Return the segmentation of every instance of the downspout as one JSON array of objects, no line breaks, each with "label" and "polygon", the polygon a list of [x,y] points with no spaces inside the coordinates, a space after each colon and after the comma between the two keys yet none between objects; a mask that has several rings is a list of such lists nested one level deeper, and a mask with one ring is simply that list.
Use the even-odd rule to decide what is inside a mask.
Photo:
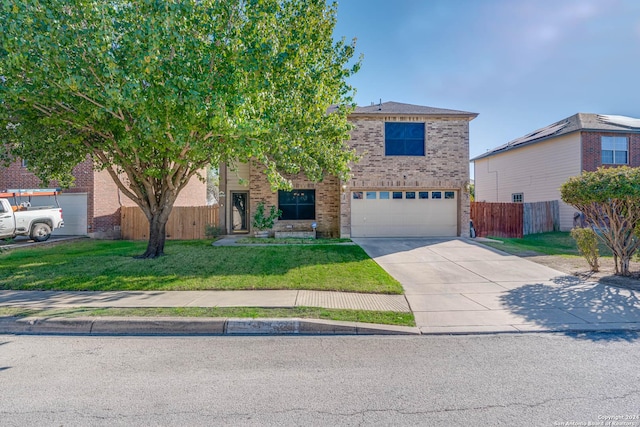
[{"label": "downspout", "polygon": [[487,173],[494,173],[495,175],[495,183],[496,195],[495,202],[499,202],[499,193],[498,189],[499,184],[498,171],[496,170],[490,170],[489,163],[490,165],[490,158],[491,157],[487,158]]}]

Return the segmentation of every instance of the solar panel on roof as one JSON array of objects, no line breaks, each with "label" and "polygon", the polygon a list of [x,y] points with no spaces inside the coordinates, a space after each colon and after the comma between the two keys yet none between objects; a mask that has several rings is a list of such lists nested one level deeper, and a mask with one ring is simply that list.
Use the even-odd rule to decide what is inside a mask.
[{"label": "solar panel on roof", "polygon": [[599,120],[605,123],[627,127],[634,128],[640,128],[640,119],[625,116],[613,115],[598,115]]},{"label": "solar panel on roof", "polygon": [[561,130],[570,123],[566,121],[564,122],[548,126],[537,130],[529,134],[522,137],[516,139],[508,143],[508,146],[513,146],[522,144],[531,141],[546,137],[554,134]]}]

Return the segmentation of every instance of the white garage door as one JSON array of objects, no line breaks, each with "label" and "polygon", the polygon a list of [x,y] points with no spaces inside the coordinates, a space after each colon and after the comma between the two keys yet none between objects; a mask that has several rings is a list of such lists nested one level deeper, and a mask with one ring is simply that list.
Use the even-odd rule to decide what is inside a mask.
[{"label": "white garage door", "polygon": [[351,237],[449,237],[457,235],[457,202],[458,195],[457,191],[441,190],[422,191],[357,191],[351,193]]},{"label": "white garage door", "polygon": [[[59,195],[57,197],[59,204],[63,211],[64,228],[54,230],[53,235],[87,235],[87,193],[68,193]],[[55,201],[53,197],[32,197],[31,202],[32,206],[55,206]]]}]

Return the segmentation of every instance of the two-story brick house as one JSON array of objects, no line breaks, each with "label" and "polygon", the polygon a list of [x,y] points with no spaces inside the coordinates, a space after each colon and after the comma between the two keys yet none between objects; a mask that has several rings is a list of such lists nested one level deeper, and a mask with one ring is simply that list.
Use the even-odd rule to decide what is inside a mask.
[{"label": "two-story brick house", "polygon": [[[75,181],[73,186],[68,189],[64,189],[62,194],[57,197],[63,212],[65,224],[64,228],[54,230],[54,235],[85,235],[97,238],[116,238],[120,237],[120,206],[136,206],[134,202],[125,196],[117,187],[109,174],[105,171],[98,171],[94,169],[92,160],[88,159],[76,166],[73,170]],[[26,165],[18,161],[13,163],[7,168],[0,168],[0,190],[9,189],[51,187],[57,187],[55,182],[47,183],[43,185],[35,175],[27,170]],[[202,206],[206,204],[206,184],[194,177],[181,192],[174,206]],[[32,204],[51,204],[52,201],[45,198],[33,198]]]},{"label": "two-story brick house", "polygon": [[593,171],[602,166],[613,167],[621,165],[636,167],[640,166],[640,120],[628,117],[578,113],[491,150],[472,159],[474,163],[475,197],[477,201],[496,202],[534,202],[552,200],[559,200],[560,222],[560,230],[567,231],[573,227],[576,210],[560,200],[560,186],[571,177],[579,175],[584,171]]},{"label": "two-story brick house", "polygon": [[272,192],[260,165],[242,164],[233,167],[222,166],[220,171],[221,185],[221,225],[227,233],[251,232],[250,218],[257,205],[262,201],[268,206],[276,206],[284,212],[274,228],[278,231],[311,229],[313,222],[317,225],[318,235],[352,237],[392,237],[469,236],[469,169],[468,164],[469,142],[469,122],[478,115],[468,112],[389,102],[357,108],[349,117],[354,126],[349,144],[362,159],[351,166],[352,178],[349,182],[341,182],[335,177],[329,176],[319,183],[313,183],[302,175],[292,176],[293,190]]}]

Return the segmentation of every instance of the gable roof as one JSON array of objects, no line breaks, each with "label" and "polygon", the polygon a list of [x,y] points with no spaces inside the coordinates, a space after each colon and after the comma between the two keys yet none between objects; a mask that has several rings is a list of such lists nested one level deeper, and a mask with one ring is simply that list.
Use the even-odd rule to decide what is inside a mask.
[{"label": "gable roof", "polygon": [[611,132],[640,133],[640,119],[623,116],[609,115],[603,115],[587,113],[578,113],[574,115],[537,130],[497,147],[471,159],[473,161],[488,157],[514,149],[540,142],[553,138],[579,131],[602,131]]},{"label": "gable roof", "polygon": [[396,102],[391,101],[364,107],[356,107],[351,116],[390,115],[416,115],[427,116],[450,117],[467,117],[472,120],[479,114],[470,112],[430,107]]}]

